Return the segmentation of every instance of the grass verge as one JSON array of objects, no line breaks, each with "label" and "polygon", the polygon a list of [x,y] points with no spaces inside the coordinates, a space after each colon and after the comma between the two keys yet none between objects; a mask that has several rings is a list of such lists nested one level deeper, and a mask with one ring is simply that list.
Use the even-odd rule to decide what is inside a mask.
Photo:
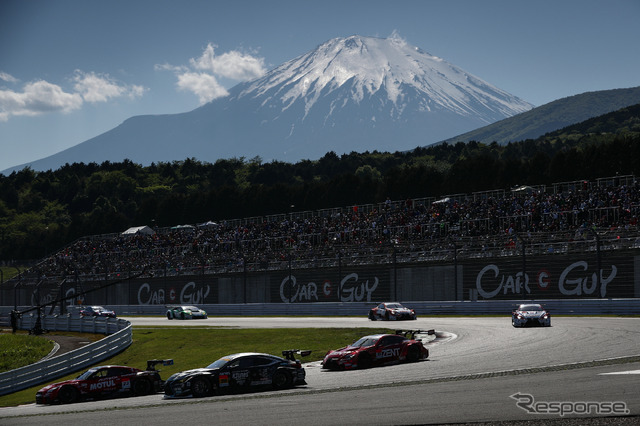
[{"label": "grass verge", "polygon": [[21,331],[14,334],[10,332],[0,332],[0,372],[4,372],[24,366],[38,361],[45,356],[52,350],[54,346],[53,342],[43,337],[30,335],[25,331]]},{"label": "grass verge", "polygon": [[[126,365],[142,369],[146,368],[146,361],[150,359],[174,359],[174,365],[161,367],[161,377],[165,379],[177,372],[205,366],[225,355],[241,352],[263,352],[280,356],[284,349],[306,349],[314,351],[301,361],[306,362],[321,360],[328,350],[344,346],[367,334],[394,332],[384,328],[377,329],[365,328],[287,329],[231,329],[176,327],[133,327],[133,344],[123,352],[102,362],[98,365]],[[34,402],[36,391],[49,383],[45,383],[28,389],[0,397],[0,407],[14,406]],[[72,379],[81,373],[80,372],[48,382],[52,383]]]}]

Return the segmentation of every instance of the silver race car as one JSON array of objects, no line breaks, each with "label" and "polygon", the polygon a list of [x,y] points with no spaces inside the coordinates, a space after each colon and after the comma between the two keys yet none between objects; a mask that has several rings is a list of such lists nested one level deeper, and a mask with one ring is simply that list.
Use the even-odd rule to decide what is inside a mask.
[{"label": "silver race car", "polygon": [[550,327],[551,325],[550,313],[539,304],[520,304],[512,311],[512,325],[515,327],[537,326]]}]

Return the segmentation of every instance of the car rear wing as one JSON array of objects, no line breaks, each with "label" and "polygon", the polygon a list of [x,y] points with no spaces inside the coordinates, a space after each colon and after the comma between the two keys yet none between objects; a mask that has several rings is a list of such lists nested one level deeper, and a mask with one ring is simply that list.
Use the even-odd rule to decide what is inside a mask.
[{"label": "car rear wing", "polygon": [[165,366],[172,365],[174,364],[173,359],[167,359],[163,360],[156,359],[152,360],[148,360],[147,363],[147,371],[158,371],[155,367],[156,365],[161,364]]},{"label": "car rear wing", "polygon": [[395,334],[404,336],[405,337],[412,340],[415,340],[415,336],[418,334],[422,334],[435,335],[435,329],[431,329],[429,330],[397,330],[396,329]]},{"label": "car rear wing", "polygon": [[292,361],[296,361],[295,356],[295,354],[298,354],[303,357],[310,355],[313,352],[310,350],[305,350],[293,349],[291,350],[286,350],[282,351],[282,355],[288,360]]}]

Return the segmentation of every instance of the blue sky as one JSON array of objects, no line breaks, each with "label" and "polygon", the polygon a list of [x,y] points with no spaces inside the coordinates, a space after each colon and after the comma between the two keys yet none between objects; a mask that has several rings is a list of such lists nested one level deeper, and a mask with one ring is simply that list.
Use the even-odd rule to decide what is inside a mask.
[{"label": "blue sky", "polygon": [[490,83],[537,106],[582,92],[640,86],[640,0],[589,0],[423,0],[419,1],[327,0],[320,2],[291,1],[101,0],[0,0],[0,170],[45,157],[104,133],[134,115],[179,113],[189,111],[216,97],[223,96],[230,87],[307,52],[331,38],[353,35],[387,37],[395,32],[411,44],[441,58]]}]

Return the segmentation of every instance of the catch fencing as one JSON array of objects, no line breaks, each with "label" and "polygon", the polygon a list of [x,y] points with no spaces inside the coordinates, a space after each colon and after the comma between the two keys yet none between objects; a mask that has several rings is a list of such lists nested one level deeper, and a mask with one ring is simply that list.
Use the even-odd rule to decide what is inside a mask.
[{"label": "catch fencing", "polygon": [[[452,301],[401,301],[407,306],[416,310],[418,316],[457,315],[459,316],[504,315],[509,316],[515,305],[523,303],[540,303],[553,314],[560,315],[640,315],[640,298],[626,298],[624,299],[539,299]],[[210,317],[221,316],[286,316],[290,315],[301,316],[361,316],[366,317],[370,309],[374,307],[375,303],[361,302],[337,303],[333,302],[287,304],[277,303],[218,304],[198,305],[207,312]],[[158,305],[124,305],[120,306],[111,306],[122,316],[164,316],[168,308]]]},{"label": "catch fencing", "polygon": [[[53,331],[69,331],[99,334],[108,334],[107,337],[78,349],[56,356],[42,360],[36,363],[0,374],[0,395],[5,395],[56,379],[90,366],[109,358],[129,347],[132,342],[132,328],[130,322],[122,319],[102,318],[79,318],[68,315],[41,316],[42,329]],[[36,324],[37,317],[31,315],[26,315],[18,320],[18,329],[32,329]]]}]

